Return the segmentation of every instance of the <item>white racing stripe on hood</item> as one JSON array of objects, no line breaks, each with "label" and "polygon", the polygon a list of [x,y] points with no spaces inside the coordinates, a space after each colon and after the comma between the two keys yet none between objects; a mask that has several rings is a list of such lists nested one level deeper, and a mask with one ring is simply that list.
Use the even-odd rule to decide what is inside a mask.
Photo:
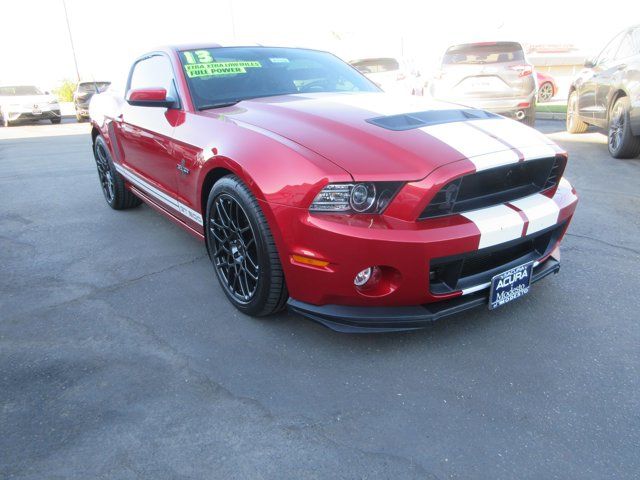
[{"label": "white racing stripe on hood", "polygon": [[521,237],[524,224],[524,221],[518,212],[504,204],[468,212],[460,214],[464,217],[472,221],[480,231],[480,240],[478,249],[488,247],[513,240]]},{"label": "white racing stripe on hood", "polygon": [[537,193],[509,203],[514,206],[523,211],[529,222],[525,235],[531,234],[552,226],[556,224],[558,220],[560,209],[556,202],[552,199],[539,193]]},{"label": "white racing stripe on hood", "polygon": [[[469,125],[465,122],[452,122],[419,128],[420,130],[434,137],[453,148],[469,159],[475,166],[477,171],[484,170],[507,164],[519,162],[519,156],[515,151],[511,150],[501,142],[487,134]],[[491,120],[483,120],[479,122],[487,122]]]},{"label": "white racing stripe on hood", "polygon": [[525,160],[540,158],[553,157],[557,154],[546,137],[533,129],[513,120],[498,118],[497,119],[475,120],[468,122],[471,124],[493,136],[502,140],[506,143],[519,150],[523,153]]}]

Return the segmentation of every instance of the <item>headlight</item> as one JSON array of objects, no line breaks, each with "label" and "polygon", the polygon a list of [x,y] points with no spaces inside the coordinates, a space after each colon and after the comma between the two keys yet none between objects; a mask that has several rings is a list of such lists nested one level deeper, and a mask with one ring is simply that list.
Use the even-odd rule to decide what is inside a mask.
[{"label": "headlight", "polygon": [[340,183],[328,184],[321,190],[315,198],[310,207],[310,211],[319,212],[362,213],[373,213],[378,214],[383,212],[397,192],[401,186],[403,182],[364,182],[355,184],[347,183]]}]

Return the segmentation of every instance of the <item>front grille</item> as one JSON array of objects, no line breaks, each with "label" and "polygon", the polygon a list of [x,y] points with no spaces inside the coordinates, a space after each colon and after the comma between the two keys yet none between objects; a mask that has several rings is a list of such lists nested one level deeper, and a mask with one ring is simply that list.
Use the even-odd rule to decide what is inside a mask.
[{"label": "front grille", "polygon": [[432,259],[430,266],[430,289],[432,294],[444,294],[489,282],[493,276],[521,264],[537,260],[550,253],[563,232],[565,225],[562,224],[540,232],[503,244],[455,256]]},{"label": "front grille", "polygon": [[420,220],[463,212],[495,205],[515,200],[532,194],[546,191],[557,186],[565,167],[565,158],[561,156],[526,161],[498,167],[463,176],[452,181],[442,187],[423,211],[420,216]]}]

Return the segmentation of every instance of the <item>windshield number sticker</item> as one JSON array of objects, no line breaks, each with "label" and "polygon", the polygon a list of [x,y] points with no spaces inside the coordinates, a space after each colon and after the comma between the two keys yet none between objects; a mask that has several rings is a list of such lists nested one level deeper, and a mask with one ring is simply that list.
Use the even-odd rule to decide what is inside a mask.
[{"label": "windshield number sticker", "polygon": [[214,60],[209,51],[205,50],[198,50],[194,51],[190,51],[182,52],[188,64],[203,63],[213,63]]}]

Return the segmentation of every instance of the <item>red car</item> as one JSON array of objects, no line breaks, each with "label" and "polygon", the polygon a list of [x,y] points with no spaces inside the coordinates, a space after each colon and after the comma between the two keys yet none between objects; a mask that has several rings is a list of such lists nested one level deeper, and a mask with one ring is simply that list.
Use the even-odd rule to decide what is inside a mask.
[{"label": "red car", "polygon": [[550,101],[557,93],[558,89],[556,84],[554,80],[551,76],[547,75],[541,73],[536,71],[536,77],[538,88],[538,95],[537,93],[538,102],[541,103]]},{"label": "red car", "polygon": [[568,155],[543,135],[519,123],[488,112],[411,97],[396,97],[382,92],[356,70],[327,52],[299,49],[200,45],[156,50],[138,59],[132,66],[124,97],[111,91],[94,96],[91,107],[93,145],[101,186],[108,204],[115,209],[131,208],[143,201],[204,241],[221,286],[231,303],[248,315],[263,316],[288,307],[339,331],[416,329],[435,319],[483,304],[492,309],[528,293],[532,283],[559,270],[559,244],[576,209],[577,195],[569,183],[562,178]]}]

